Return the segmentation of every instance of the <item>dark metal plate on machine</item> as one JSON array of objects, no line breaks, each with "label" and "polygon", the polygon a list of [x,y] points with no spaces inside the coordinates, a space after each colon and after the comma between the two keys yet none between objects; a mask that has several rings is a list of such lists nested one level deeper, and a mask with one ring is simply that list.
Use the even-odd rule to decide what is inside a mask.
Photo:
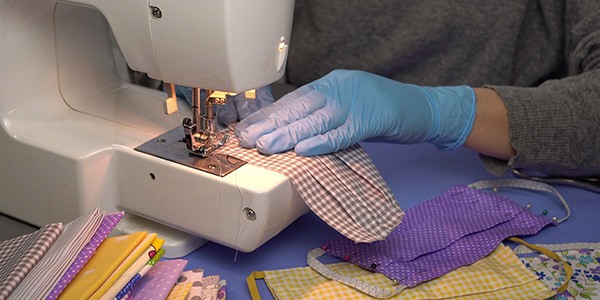
[{"label": "dark metal plate on machine", "polygon": [[247,163],[246,162],[230,155],[220,154],[211,154],[207,157],[201,157],[191,154],[188,150],[183,140],[185,136],[182,127],[177,127],[135,148],[135,150],[144,153],[200,170],[219,176],[223,177]]}]

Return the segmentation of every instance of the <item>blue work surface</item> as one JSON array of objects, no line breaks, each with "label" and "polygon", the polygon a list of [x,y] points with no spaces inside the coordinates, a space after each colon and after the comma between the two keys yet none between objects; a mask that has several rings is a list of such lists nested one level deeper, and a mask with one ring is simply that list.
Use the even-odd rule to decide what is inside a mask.
[{"label": "blue work surface", "polygon": [[[427,144],[409,146],[383,143],[362,143],[363,147],[368,153],[390,187],[402,208],[407,209],[443,193],[451,186],[468,184],[476,181],[496,178],[484,169],[477,154],[465,149],[442,152]],[[203,268],[206,275],[218,274],[227,281],[227,299],[250,299],[245,279],[252,271],[292,268],[306,266],[306,256],[308,251],[341,236],[322,221],[314,213],[309,212],[297,220],[278,235],[251,253],[244,253],[210,242],[186,257],[189,262],[186,269]],[[536,235],[523,238],[528,242],[541,243],[600,242],[600,235],[597,230],[600,226],[600,194],[567,186],[554,186],[566,199],[571,206],[572,214],[568,220],[557,226],[549,226]],[[509,191],[504,195],[523,205],[532,204],[531,212],[540,214],[547,209],[549,217],[556,216],[560,219],[565,215],[559,200],[550,194],[541,193]],[[257,281],[262,299],[273,299],[263,281]]]}]

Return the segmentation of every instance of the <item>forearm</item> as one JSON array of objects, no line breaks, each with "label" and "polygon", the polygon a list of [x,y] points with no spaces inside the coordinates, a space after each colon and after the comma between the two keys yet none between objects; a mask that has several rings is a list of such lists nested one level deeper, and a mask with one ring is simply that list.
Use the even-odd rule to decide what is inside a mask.
[{"label": "forearm", "polygon": [[500,97],[493,90],[485,88],[474,88],[476,99],[476,113],[472,130],[465,143],[464,146],[477,152],[488,156],[507,160],[516,153],[510,144],[509,139],[509,124],[507,111]]}]

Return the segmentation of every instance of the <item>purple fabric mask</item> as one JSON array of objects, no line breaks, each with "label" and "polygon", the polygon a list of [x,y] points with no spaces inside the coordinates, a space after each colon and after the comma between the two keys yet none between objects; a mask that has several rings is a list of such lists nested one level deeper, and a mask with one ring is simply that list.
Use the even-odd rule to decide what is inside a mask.
[{"label": "purple fabric mask", "polygon": [[323,249],[329,254],[343,259],[367,269],[381,273],[407,287],[412,287],[422,282],[439,277],[462,266],[471,264],[492,252],[506,237],[534,234],[553,221],[531,213],[525,208],[495,193],[487,193],[464,186],[458,186],[450,189],[440,196],[407,210],[402,222],[385,240],[371,243],[357,243],[345,238],[332,241],[324,245]]}]

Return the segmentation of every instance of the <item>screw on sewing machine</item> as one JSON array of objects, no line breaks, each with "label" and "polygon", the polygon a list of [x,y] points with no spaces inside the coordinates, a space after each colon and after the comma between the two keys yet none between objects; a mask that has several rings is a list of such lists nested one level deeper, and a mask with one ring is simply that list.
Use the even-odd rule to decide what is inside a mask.
[{"label": "screw on sewing machine", "polygon": [[257,218],[255,211],[254,211],[250,208],[247,207],[243,209],[243,212],[246,218],[247,219],[251,221],[252,221],[256,220],[256,216]]},{"label": "screw on sewing machine", "polygon": [[162,12],[159,7],[154,6],[150,6],[152,14],[155,18],[161,18],[162,16]]}]

